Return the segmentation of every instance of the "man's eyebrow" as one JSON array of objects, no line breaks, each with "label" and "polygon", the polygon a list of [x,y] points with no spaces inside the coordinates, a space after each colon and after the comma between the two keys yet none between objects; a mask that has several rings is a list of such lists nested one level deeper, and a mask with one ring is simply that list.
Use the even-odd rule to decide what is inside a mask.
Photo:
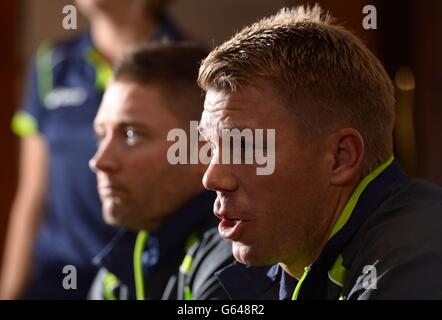
[{"label": "man's eyebrow", "polygon": [[[121,128],[130,127],[141,129],[148,129],[148,127],[144,124],[136,120],[130,119],[125,119],[112,123],[113,127],[117,128]],[[94,130],[95,129],[105,127],[106,123],[102,121],[97,121],[93,123]]]},{"label": "man's eyebrow", "polygon": [[219,129],[221,130],[225,129],[226,130],[233,130],[237,129],[237,130],[241,131],[245,129],[251,129],[250,127],[243,125],[238,124],[238,125],[232,123],[228,123],[221,128]]},{"label": "man's eyebrow", "polygon": [[[241,132],[246,129],[251,129],[250,127],[243,125],[240,124],[236,125],[231,122],[227,122],[223,127],[217,126],[216,131],[216,132],[219,138],[223,135],[223,130],[227,130],[229,131],[234,130],[238,130]],[[209,130],[200,123],[201,124],[198,124],[197,128],[200,134],[204,139],[209,140],[213,137],[211,135]]]},{"label": "man's eyebrow", "polygon": [[220,125],[217,130],[220,133],[222,133],[222,130],[237,130],[241,131],[245,129],[252,129],[251,127],[242,122],[237,122],[230,119],[224,121],[221,127]]},{"label": "man's eyebrow", "polygon": [[144,124],[136,120],[128,119],[120,121],[119,121],[115,123],[115,126],[122,127],[130,127],[140,128],[144,128],[148,127]]}]

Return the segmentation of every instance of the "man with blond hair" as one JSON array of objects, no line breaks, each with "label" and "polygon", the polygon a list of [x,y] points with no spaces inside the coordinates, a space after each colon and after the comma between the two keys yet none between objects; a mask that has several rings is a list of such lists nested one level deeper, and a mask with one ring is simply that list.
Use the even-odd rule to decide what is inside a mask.
[{"label": "man with blond hair", "polygon": [[[341,26],[334,24],[331,17],[317,6],[286,9],[245,28],[228,41],[213,50],[200,66],[199,84],[207,93],[199,129],[203,136],[214,145],[212,159],[203,179],[206,188],[218,192],[213,212],[220,218],[219,231],[223,237],[232,241],[234,257],[240,262],[255,265],[279,264],[280,299],[405,299],[442,298],[442,278],[439,274],[442,267],[442,190],[437,186],[407,177],[393,156],[393,131],[395,116],[394,88],[383,66],[358,38]],[[232,128],[275,129],[275,171],[268,175],[256,175],[257,164],[228,164],[221,159],[224,144],[220,142],[221,133]],[[252,146],[266,153],[270,150],[266,144]],[[219,278],[227,289],[230,283],[219,274]]]}]

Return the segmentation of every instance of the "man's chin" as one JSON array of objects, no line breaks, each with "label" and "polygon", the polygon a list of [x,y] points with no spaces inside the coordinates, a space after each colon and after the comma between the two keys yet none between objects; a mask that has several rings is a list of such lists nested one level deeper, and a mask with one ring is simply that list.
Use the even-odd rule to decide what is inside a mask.
[{"label": "man's chin", "polygon": [[133,231],[138,231],[142,229],[138,224],[131,221],[124,216],[120,215],[105,213],[103,213],[103,217],[105,222],[109,225],[126,229]]},{"label": "man's chin", "polygon": [[232,242],[232,250],[234,258],[239,262],[244,264],[256,266],[266,266],[274,264],[267,256],[262,253],[258,246],[248,245],[238,242]]},{"label": "man's chin", "polygon": [[106,223],[113,226],[123,227],[124,221],[125,220],[121,219],[121,215],[114,213],[116,212],[108,211],[103,211],[103,218]]},{"label": "man's chin", "polygon": [[114,204],[103,204],[103,213],[102,211],[104,221],[108,224],[113,226],[120,227],[133,230],[134,228],[133,223],[131,223],[130,214],[129,212],[117,204],[113,203]]}]

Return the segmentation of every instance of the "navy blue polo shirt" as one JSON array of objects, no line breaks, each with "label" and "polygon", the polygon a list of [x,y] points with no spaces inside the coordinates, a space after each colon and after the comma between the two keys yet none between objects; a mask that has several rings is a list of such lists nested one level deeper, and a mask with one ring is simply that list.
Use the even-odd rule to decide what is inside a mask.
[{"label": "navy blue polo shirt", "polygon": [[[212,213],[216,194],[210,191],[203,191],[167,218],[156,231],[149,233],[148,240],[144,249],[141,260],[144,277],[144,285],[146,292],[146,299],[153,300],[161,299],[171,278],[176,274],[186,252],[188,246],[192,240],[198,241],[200,237],[206,230],[215,226],[218,222]],[[118,287],[113,288],[117,297],[119,289],[123,286],[127,289],[127,299],[135,299],[134,261],[133,261],[136,233],[131,231],[121,230],[112,240],[94,259],[94,264],[114,275],[118,281]],[[103,297],[91,296],[90,299],[101,299]],[[103,280],[98,275],[98,281]],[[103,295],[101,291],[98,295]]]},{"label": "navy blue polo shirt", "polygon": [[218,281],[225,291],[231,300],[277,300],[279,292],[278,282],[281,272],[277,265],[273,266],[262,266],[260,267],[243,264],[236,261],[222,269],[214,273],[218,280]]},{"label": "navy blue polo shirt", "polygon": [[[395,160],[381,171],[379,175],[374,178],[363,191],[346,223],[331,237],[322,251],[319,257],[311,266],[311,270],[300,288],[300,299],[337,299],[341,293],[343,284],[339,284],[334,288],[327,284],[330,279],[334,277],[332,269],[338,257],[344,249],[353,239],[356,232],[367,219],[373,214],[376,209],[393,191],[396,188],[408,179],[401,169],[399,163]],[[282,269],[278,264],[272,267],[274,274],[278,274],[277,279],[279,279],[279,300],[288,300],[292,299],[293,294],[298,283],[298,281]]]},{"label": "navy blue polo shirt", "polygon": [[[35,243],[32,279],[27,298],[62,299],[79,299],[86,298],[87,292],[97,271],[91,260],[115,234],[116,229],[105,224],[101,214],[101,205],[96,186],[96,176],[88,167],[88,162],[94,154],[97,148],[93,126],[93,121],[99,107],[105,85],[111,75],[111,70],[95,49],[89,32],[69,40],[55,43],[45,43],[40,46],[29,75],[23,107],[14,117],[12,123],[12,130],[21,137],[39,133],[46,140],[49,151],[49,181],[43,220]],[[156,29],[149,41],[161,40],[178,41],[180,37],[171,24],[166,23]],[[64,265],[74,265],[77,270],[77,290],[65,290],[61,284],[65,276],[62,272]]]}]

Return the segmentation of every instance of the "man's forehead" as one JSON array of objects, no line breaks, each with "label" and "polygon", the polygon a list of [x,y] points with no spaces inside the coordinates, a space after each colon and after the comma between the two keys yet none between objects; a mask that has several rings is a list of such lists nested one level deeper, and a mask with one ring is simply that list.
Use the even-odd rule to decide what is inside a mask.
[{"label": "man's forehead", "polygon": [[126,123],[137,120],[139,122],[147,118],[149,113],[153,112],[152,108],[156,101],[151,101],[147,95],[143,93],[143,87],[126,83],[114,82],[109,85],[104,95],[96,118],[94,124],[114,123],[116,124],[121,122]]},{"label": "man's forehead", "polygon": [[121,100],[115,100],[108,96],[108,99],[103,99],[96,117],[94,121],[94,125],[117,124],[121,122],[130,122],[134,118],[136,118],[136,111],[132,106],[128,105],[127,101]]},{"label": "man's forehead", "polygon": [[200,124],[201,128],[220,129],[216,127],[239,128],[255,128],[260,127],[265,128],[269,126],[274,116],[274,112],[278,109],[273,105],[278,102],[270,90],[256,86],[246,85],[233,92],[210,89],[207,91],[204,108]]},{"label": "man's forehead", "polygon": [[205,108],[204,108],[200,123],[200,127],[203,129],[214,129],[218,127],[235,127],[242,123],[246,116],[246,112],[239,107],[234,107],[237,105],[226,99],[221,98],[216,100],[213,100],[213,104],[209,102]]},{"label": "man's forehead", "polygon": [[226,106],[227,101],[229,98],[229,93],[228,93],[224,91],[219,91],[211,89],[207,91],[205,98],[204,107],[204,111],[212,112],[216,111],[221,110]]},{"label": "man's forehead", "polygon": [[248,85],[240,88],[235,91],[209,89],[206,93],[205,101],[204,105],[204,109],[210,112],[214,112],[224,110],[231,110],[246,109],[260,101],[260,97],[261,98],[259,89],[252,86]]},{"label": "man's forehead", "polygon": [[135,123],[139,125],[142,124],[142,118],[140,122],[140,118],[132,115],[129,113],[120,113],[110,114],[102,113],[98,113],[94,121],[94,127],[109,126],[113,127],[117,127],[123,125],[131,125],[135,124]]}]

